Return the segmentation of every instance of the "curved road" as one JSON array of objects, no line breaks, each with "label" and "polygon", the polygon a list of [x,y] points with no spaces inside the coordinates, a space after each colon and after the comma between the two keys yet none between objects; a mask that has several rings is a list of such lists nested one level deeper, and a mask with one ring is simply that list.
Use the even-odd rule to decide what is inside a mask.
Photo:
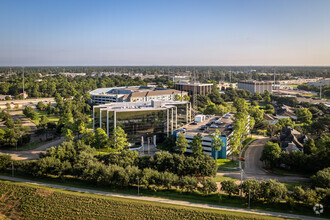
[{"label": "curved road", "polygon": [[5,150],[0,151],[0,154],[8,154],[15,160],[25,160],[38,159],[40,153],[45,153],[47,148],[60,145],[61,143],[65,141],[65,140],[62,136],[61,138],[47,143],[41,146],[34,149],[29,150],[17,151],[3,151]]},{"label": "curved road", "polygon": [[[304,177],[296,176],[285,176],[272,174],[263,169],[263,162],[260,160],[262,153],[263,148],[266,142],[270,140],[270,138],[259,136],[254,136],[257,138],[247,149],[245,153],[245,166],[243,175],[243,179],[251,179],[264,180],[275,179],[281,182],[306,182],[310,180]],[[222,172],[218,172],[218,175],[228,176],[233,178],[240,179],[240,171],[229,172],[220,171]]]},{"label": "curved road", "polygon": [[222,210],[234,212],[247,213],[258,215],[260,215],[266,219],[267,219],[267,216],[273,216],[283,218],[301,219],[314,220],[320,220],[324,219],[310,216],[305,216],[292,214],[264,211],[242,208],[230,207],[224,206],[205,204],[199,203],[195,203],[183,201],[152,197],[131,195],[118,193],[107,192],[96,190],[80,188],[65,186],[54,184],[46,184],[41,182],[12,177],[4,176],[0,176],[0,179],[18,182],[24,182],[30,184],[37,185],[54,188],[61,189],[78,192],[96,194],[100,195],[117,197],[137,200],[150,201],[159,203],[163,203],[183,206],[196,207],[208,209]]}]

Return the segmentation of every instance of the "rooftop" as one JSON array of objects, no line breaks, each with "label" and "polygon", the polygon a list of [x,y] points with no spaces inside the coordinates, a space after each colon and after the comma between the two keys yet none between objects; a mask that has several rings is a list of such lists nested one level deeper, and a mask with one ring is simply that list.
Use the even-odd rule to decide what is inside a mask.
[{"label": "rooftop", "polygon": [[198,86],[213,85],[213,83],[207,83],[193,82],[181,82],[177,83],[174,83],[180,85],[185,85]]},{"label": "rooftop", "polygon": [[263,81],[249,80],[243,80],[238,82],[240,83],[255,84],[273,84],[273,81]]},{"label": "rooftop", "polygon": [[99,108],[106,109],[109,111],[125,112],[130,111],[154,110],[158,110],[170,108],[174,107],[176,105],[181,104],[185,104],[190,103],[187,101],[149,101],[145,102],[129,102],[111,103],[100,105],[95,106],[92,108]]}]

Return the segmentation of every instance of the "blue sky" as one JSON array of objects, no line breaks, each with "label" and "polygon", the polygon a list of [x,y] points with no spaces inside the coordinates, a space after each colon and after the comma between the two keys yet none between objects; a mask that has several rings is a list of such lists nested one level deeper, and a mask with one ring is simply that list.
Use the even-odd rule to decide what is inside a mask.
[{"label": "blue sky", "polygon": [[213,1],[203,0],[198,1],[190,0],[139,0],[132,1],[68,0],[0,0],[0,65],[26,66],[31,65],[330,65],[330,0],[217,0]]}]

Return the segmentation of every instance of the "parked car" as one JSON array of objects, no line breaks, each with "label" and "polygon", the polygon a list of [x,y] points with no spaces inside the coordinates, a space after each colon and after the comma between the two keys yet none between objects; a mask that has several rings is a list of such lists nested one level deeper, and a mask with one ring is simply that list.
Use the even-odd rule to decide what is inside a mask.
[{"label": "parked car", "polygon": [[229,119],[229,116],[225,116],[222,118]]},{"label": "parked car", "polygon": [[215,123],[220,125],[224,123],[221,121],[216,121]]},{"label": "parked car", "polygon": [[193,122],[191,123],[189,124],[191,125],[197,125],[197,122]]},{"label": "parked car", "polygon": [[212,124],[211,123],[207,123],[206,126],[211,126]]},{"label": "parked car", "polygon": [[213,128],[218,128],[218,126],[214,124],[209,127]]},{"label": "parked car", "polygon": [[216,117],[213,119],[217,120],[221,118],[220,117]]}]

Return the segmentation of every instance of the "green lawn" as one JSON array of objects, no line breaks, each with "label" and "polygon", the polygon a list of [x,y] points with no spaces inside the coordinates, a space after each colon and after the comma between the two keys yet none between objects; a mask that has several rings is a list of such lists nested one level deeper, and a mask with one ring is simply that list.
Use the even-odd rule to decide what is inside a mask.
[{"label": "green lawn", "polygon": [[218,175],[213,179],[217,182],[221,182],[227,180],[232,180],[237,181],[239,180],[231,177],[222,176]]},{"label": "green lawn", "polygon": [[292,170],[288,170],[276,168],[271,169],[273,170],[269,170],[273,173],[279,175],[300,176],[310,177],[311,175],[311,174],[299,172]]},{"label": "green lawn", "polygon": [[48,118],[49,122],[55,122],[59,121],[59,117],[55,115],[49,115],[48,116],[47,111],[46,111],[40,110],[42,111],[36,111],[38,115],[38,119],[34,120],[30,120],[37,125],[39,124],[39,118],[44,115]]},{"label": "green lawn", "polygon": [[227,171],[236,171],[238,168],[238,161],[234,161],[230,159],[217,159],[218,170]]},{"label": "green lawn", "polygon": [[297,88],[299,86],[296,84],[289,84],[286,86],[289,86]]}]

